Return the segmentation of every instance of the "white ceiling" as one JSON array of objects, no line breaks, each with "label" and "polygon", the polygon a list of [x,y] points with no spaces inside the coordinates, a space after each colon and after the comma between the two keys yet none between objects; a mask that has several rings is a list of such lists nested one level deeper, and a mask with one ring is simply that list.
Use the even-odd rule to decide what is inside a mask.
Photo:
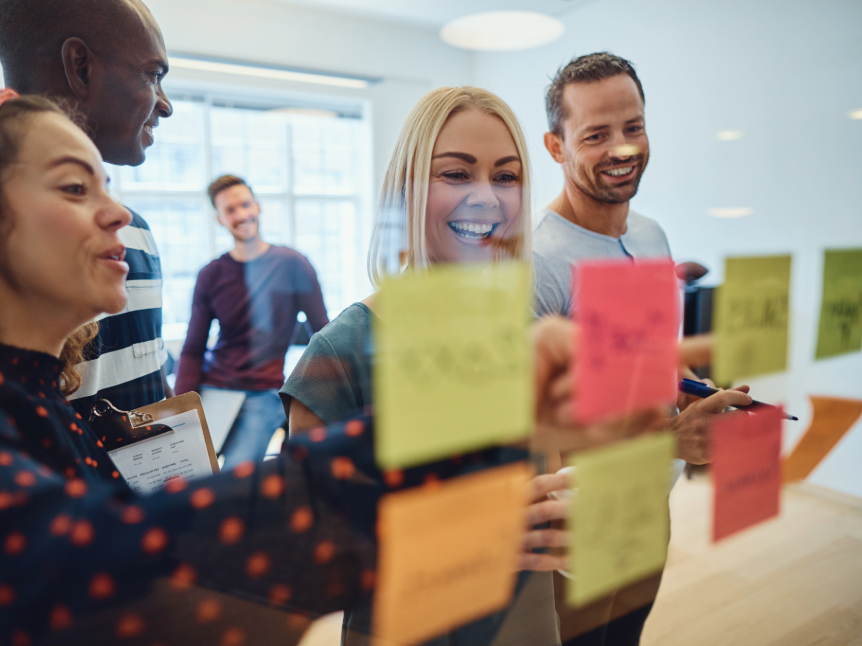
[{"label": "white ceiling", "polygon": [[438,28],[453,19],[476,12],[508,10],[527,10],[545,13],[559,17],[593,0],[271,0],[293,5],[364,16],[384,20],[434,28]]}]

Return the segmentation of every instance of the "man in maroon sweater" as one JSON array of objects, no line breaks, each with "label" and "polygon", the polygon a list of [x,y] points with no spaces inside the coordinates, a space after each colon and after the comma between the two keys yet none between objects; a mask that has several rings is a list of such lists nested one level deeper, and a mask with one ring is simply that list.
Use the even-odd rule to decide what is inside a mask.
[{"label": "man in maroon sweater", "polygon": [[[261,460],[274,431],[284,422],[283,408],[277,392],[284,382],[284,359],[300,311],[304,312],[313,331],[321,329],[328,321],[320,287],[314,269],[304,256],[289,248],[265,243],[260,237],[258,219],[261,211],[249,186],[239,177],[226,175],[214,180],[208,191],[220,223],[229,230],[235,241],[234,249],[211,262],[200,271],[194,292],[191,319],[181,356],[175,390],[178,394],[209,389],[220,389],[245,392],[245,399],[223,446],[224,467],[229,469],[246,460]],[[210,352],[206,346],[213,318],[219,321],[219,340]]]}]

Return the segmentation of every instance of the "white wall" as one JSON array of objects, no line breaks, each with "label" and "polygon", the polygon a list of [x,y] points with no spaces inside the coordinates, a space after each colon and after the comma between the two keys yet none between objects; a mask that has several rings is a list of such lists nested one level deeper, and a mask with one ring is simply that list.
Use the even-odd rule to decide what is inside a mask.
[{"label": "white wall", "polygon": [[[532,147],[538,206],[543,206],[560,192],[562,175],[541,144],[547,126],[543,108],[543,91],[558,66],[579,55],[605,49],[634,61],[644,86],[651,160],[632,208],[659,221],[667,232],[676,260],[697,260],[710,267],[712,283],[720,283],[724,256],[791,252],[793,256],[791,344],[788,373],[752,382],[754,397],[769,401],[785,401],[787,409],[802,419],[785,423],[785,448],[793,447],[810,420],[809,393],[862,399],[862,357],[860,353],[814,363],[823,248],[862,246],[862,120],[849,120],[848,111],[862,107],[862,3],[855,0],[711,0],[602,0],[565,16],[567,32],[559,42],[526,53],[477,55],[475,62],[475,82],[500,94],[519,114]],[[860,421],[809,478],[815,483],[862,497],[862,425]],[[722,220],[706,215],[709,207],[753,207],[753,215],[735,220]],[[743,139],[719,142],[714,134],[725,129],[743,130]]]}]

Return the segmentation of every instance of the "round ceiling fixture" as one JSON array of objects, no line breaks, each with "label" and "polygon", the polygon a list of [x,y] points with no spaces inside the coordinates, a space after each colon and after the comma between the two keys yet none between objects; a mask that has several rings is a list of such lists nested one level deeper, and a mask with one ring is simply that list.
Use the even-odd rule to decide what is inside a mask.
[{"label": "round ceiling fixture", "polygon": [[528,11],[492,11],[468,15],[451,21],[441,29],[440,36],[446,43],[461,48],[480,51],[514,51],[534,48],[553,42],[562,36],[565,30],[564,24],[558,19],[545,14]]}]

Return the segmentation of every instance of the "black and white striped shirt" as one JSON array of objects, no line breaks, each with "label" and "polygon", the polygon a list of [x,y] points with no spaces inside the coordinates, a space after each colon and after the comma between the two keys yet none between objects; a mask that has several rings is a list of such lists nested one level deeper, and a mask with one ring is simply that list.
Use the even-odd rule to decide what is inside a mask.
[{"label": "black and white striped shirt", "polygon": [[160,261],[155,241],[147,223],[141,216],[132,211],[132,223],[118,231],[119,239],[126,247],[126,260],[130,268],[126,283],[128,294],[128,305],[118,314],[101,317],[98,337],[88,349],[88,360],[78,365],[84,383],[68,398],[84,419],[88,419],[91,408],[96,399],[107,399],[120,410],[132,410],[164,399],[165,393],[161,375],[161,366],[168,359],[162,336],[162,278]]}]

